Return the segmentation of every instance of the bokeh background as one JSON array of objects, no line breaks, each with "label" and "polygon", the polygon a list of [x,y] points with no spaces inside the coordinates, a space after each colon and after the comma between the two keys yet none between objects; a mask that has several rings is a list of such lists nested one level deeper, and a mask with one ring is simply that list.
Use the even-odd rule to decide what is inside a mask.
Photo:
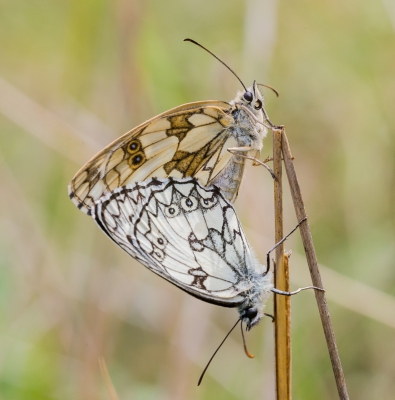
[{"label": "bokeh background", "polygon": [[[237,80],[217,61],[197,47],[181,41],[190,36],[210,48],[238,73],[249,87],[253,80],[273,85],[280,93],[280,98],[265,90],[266,108],[273,122],[286,126],[312,230],[350,395],[354,399],[392,399],[395,391],[395,9],[394,0],[302,0],[294,1],[264,0],[139,1],[133,0],[2,0],[0,10],[0,399],[112,399],[105,381],[110,379],[119,399],[274,399],[273,326],[267,318],[247,336],[248,346],[257,358],[250,360],[243,354],[240,332],[235,331],[215,359],[200,389],[195,386],[203,367],[237,317],[236,311],[213,306],[192,298],[139,265],[104,236],[91,219],[77,210],[67,197],[67,184],[77,170],[96,152],[129,129],[160,112],[186,102],[209,99],[231,100],[241,87]],[[337,393],[313,293],[305,291],[292,299],[293,393],[295,399],[335,399]],[[261,260],[273,243],[273,184],[266,170],[249,166],[236,207],[249,238]],[[292,287],[309,285],[310,280],[298,232],[285,245],[292,250],[291,267]],[[285,230],[289,230],[297,223],[286,185]],[[267,136],[262,157],[271,155],[271,135]]]}]

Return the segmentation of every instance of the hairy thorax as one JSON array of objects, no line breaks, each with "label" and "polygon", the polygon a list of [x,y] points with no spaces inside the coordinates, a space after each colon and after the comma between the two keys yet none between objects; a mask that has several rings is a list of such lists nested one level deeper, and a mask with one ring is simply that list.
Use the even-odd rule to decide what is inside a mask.
[{"label": "hairy thorax", "polygon": [[[256,121],[244,110],[235,106],[231,114],[235,122],[228,129],[229,135],[235,138],[238,147],[244,148],[249,147],[251,151],[235,151],[233,156],[226,167],[220,173],[211,183],[217,186],[224,194],[227,199],[232,202],[236,199],[244,171],[246,159],[241,156],[247,156],[258,157],[263,145],[263,140],[267,133],[267,129],[263,125]],[[252,113],[258,121],[263,122],[262,112],[258,113]]]}]

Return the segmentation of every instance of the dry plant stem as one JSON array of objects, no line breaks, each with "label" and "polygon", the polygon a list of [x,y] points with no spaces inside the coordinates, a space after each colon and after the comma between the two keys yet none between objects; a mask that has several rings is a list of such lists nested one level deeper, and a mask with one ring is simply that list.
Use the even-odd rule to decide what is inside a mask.
[{"label": "dry plant stem", "polygon": [[[291,400],[291,352],[290,319],[290,297],[286,296],[274,295],[274,302],[275,328],[275,349],[276,371],[276,392],[277,400]],[[274,183],[275,230],[275,243],[278,243],[284,237],[283,224],[283,207],[282,184],[282,166],[281,153],[282,131],[277,130],[273,130],[273,166],[276,179]],[[289,280],[288,257],[284,255],[284,245],[280,244],[275,251],[274,276],[274,284],[275,288],[285,291],[290,291]]]},{"label": "dry plant stem", "polygon": [[[325,292],[315,290],[315,295],[323,327],[329,353],[340,399],[345,400],[349,399],[345,380],[340,358],[337,347],[333,328],[325,296]],[[297,178],[287,137],[284,130],[282,132],[282,150],[285,167],[288,179],[298,222],[306,216],[306,214],[300,188]],[[308,222],[307,221],[300,225],[300,231],[310,272],[313,285],[318,287],[323,288],[317,259]]]}]

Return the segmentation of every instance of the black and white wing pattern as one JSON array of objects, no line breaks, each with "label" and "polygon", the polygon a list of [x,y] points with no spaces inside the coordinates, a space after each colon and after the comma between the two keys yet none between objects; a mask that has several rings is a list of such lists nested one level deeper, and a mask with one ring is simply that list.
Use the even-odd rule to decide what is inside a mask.
[{"label": "black and white wing pattern", "polygon": [[92,216],[104,232],[124,250],[152,271],[195,297],[208,302],[227,307],[239,307],[240,312],[256,307],[260,316],[263,312],[263,305],[272,288],[271,277],[263,274],[264,268],[254,256],[233,207],[216,186],[206,187],[193,178],[178,179],[174,178],[157,179],[153,177],[143,182],[130,184],[116,189],[96,202],[92,210]]}]

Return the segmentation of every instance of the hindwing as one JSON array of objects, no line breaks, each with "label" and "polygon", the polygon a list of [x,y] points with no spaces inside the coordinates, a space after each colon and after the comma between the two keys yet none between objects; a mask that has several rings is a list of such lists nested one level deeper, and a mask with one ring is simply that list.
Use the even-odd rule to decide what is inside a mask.
[{"label": "hindwing", "polygon": [[246,299],[246,294],[252,287],[251,276],[259,273],[260,266],[254,257],[233,207],[216,187],[205,187],[194,178],[180,179],[160,179],[152,178],[144,182],[132,184],[116,189],[96,202],[92,210],[92,216],[107,235],[132,256],[158,275],[198,298],[206,301],[224,306],[232,307],[242,304]]}]

